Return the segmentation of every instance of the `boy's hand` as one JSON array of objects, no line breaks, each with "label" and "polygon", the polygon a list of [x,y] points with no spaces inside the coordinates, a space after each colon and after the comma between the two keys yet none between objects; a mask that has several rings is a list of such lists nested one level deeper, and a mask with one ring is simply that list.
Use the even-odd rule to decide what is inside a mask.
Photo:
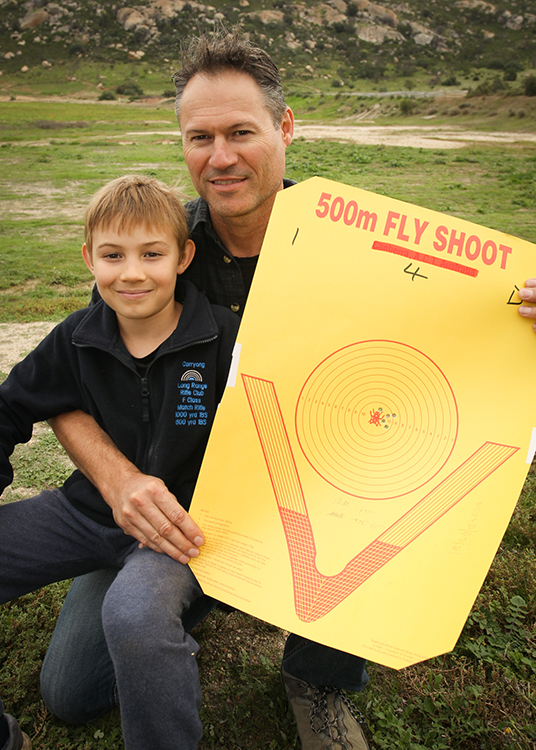
[{"label": "boy's hand", "polygon": [[186,511],[178,503],[174,495],[170,493],[163,480],[137,472],[124,487],[120,497],[116,497],[113,503],[108,501],[113,510],[114,520],[124,532],[138,539],[140,546],[147,546],[157,552],[162,552],[185,565],[194,557],[199,556],[199,548],[204,542],[202,532]]},{"label": "boy's hand", "polygon": [[[536,278],[533,278],[526,280],[525,285],[518,293],[522,301],[531,304],[518,306],[518,313],[522,316],[536,321],[536,310],[536,306],[530,306],[536,304]],[[536,322],[534,322],[532,327],[535,332],[536,330]]]}]

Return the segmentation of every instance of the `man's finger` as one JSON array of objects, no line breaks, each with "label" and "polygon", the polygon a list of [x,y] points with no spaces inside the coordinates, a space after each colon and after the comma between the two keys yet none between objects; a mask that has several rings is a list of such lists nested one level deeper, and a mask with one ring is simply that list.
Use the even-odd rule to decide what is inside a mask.
[{"label": "man's finger", "polygon": [[[123,511],[121,517],[117,517],[116,521],[125,533],[135,537],[140,543],[156,551],[163,552],[184,564],[188,563],[192,557],[197,557],[199,553],[198,546],[193,544],[166,516],[156,504],[143,504],[143,512],[140,512],[136,504]],[[197,524],[192,525],[198,530]],[[176,501],[172,503],[177,506]],[[188,515],[183,511],[183,515]]]},{"label": "man's finger", "polygon": [[[174,502],[170,506],[167,502],[165,509],[161,508],[169,520],[172,526],[181,530],[185,537],[192,542],[195,547],[201,547],[204,543],[204,538],[201,530],[191,517],[178,503]],[[163,530],[162,535],[167,537],[168,533]]]}]

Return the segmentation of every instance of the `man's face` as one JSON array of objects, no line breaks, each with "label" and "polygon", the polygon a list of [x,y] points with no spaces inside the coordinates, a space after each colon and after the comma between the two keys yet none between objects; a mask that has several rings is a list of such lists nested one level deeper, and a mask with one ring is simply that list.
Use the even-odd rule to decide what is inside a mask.
[{"label": "man's face", "polygon": [[281,189],[285,166],[285,150],[292,140],[293,124],[292,112],[287,110],[280,125],[275,128],[272,116],[265,103],[261,89],[249,75],[240,72],[228,71],[214,77],[194,76],[185,87],[180,106],[180,121],[185,159],[196,191],[208,202],[212,214],[225,218],[256,215],[258,209],[270,211],[277,191]]}]

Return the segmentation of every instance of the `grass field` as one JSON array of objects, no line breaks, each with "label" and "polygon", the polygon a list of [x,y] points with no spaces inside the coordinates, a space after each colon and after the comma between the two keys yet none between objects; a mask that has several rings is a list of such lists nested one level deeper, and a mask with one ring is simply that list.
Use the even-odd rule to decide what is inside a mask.
[{"label": "grass field", "polygon": [[[0,324],[58,320],[87,303],[92,281],[80,257],[83,210],[90,195],[107,180],[132,170],[183,184],[186,196],[193,196],[170,101],[151,105],[110,103],[26,102],[18,100],[0,103],[0,194],[2,202],[0,233]],[[371,685],[354,699],[369,721],[366,731],[374,749],[534,750],[536,746],[536,475],[531,471],[511,524],[454,653],[398,672],[370,664]],[[450,150],[297,141],[289,148],[287,175],[301,181],[316,174],[448,213],[536,242],[536,146],[522,143],[472,145]],[[291,750],[300,746],[279,684],[278,665],[284,634],[275,628],[238,612],[228,616],[217,611],[194,633],[201,645],[200,662],[204,697],[203,718],[206,733],[200,748]],[[57,584],[0,608],[0,692],[8,710],[18,716],[37,748],[79,750],[122,748],[121,733],[117,711],[88,727],[69,727],[49,716],[40,701],[38,686],[39,669],[67,584]],[[1,500],[7,502],[62,481],[71,469],[48,428],[40,425],[30,444],[15,450],[16,481]],[[534,117],[510,117],[504,112],[490,125],[490,117],[459,118],[464,126],[516,130],[536,131]],[[383,123],[423,124],[418,117],[386,116]],[[452,123],[452,117],[438,113],[439,121]],[[312,105],[302,98],[303,113]]]}]

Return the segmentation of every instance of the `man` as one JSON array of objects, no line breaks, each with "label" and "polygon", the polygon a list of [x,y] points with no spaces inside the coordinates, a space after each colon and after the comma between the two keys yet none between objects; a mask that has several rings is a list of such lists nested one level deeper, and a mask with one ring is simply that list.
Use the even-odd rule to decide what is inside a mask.
[{"label": "man", "polygon": [[[185,65],[175,77],[177,92],[177,113],[182,130],[185,159],[194,184],[201,197],[188,205],[190,230],[198,251],[186,275],[215,303],[224,304],[241,315],[276,194],[291,183],[284,182],[285,151],[293,136],[293,117],[282,96],[279,72],[266,53],[231,34],[210,41],[202,39],[190,47]],[[77,465],[110,503],[117,525],[142,543],[185,564],[199,553],[203,533],[160,480],[143,474],[128,462],[89,417],[78,412],[57,418],[52,426]],[[77,579],[69,592],[43,666],[42,691],[46,703],[59,716],[76,724],[93,719],[114,704],[114,672],[102,632],[100,605],[117,571],[108,569]],[[284,685],[297,722],[303,749],[328,748],[362,750],[368,746],[343,690],[361,690],[368,680],[364,660],[291,635],[285,647],[282,666]],[[520,294],[526,302],[536,302],[536,281]],[[536,320],[536,309],[524,305],[519,312]],[[213,605],[207,600],[205,614]]]}]

